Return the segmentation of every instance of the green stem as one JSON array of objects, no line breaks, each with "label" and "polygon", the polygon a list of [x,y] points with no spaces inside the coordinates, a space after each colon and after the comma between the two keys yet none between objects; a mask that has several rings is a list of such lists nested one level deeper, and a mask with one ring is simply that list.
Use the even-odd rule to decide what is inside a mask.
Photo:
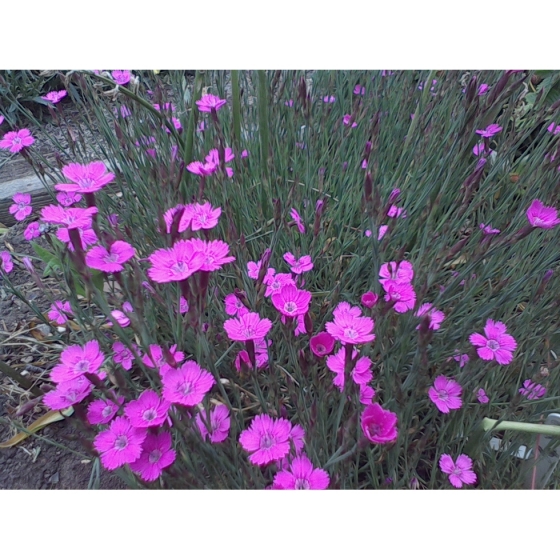
[{"label": "green stem", "polygon": [[259,129],[261,141],[261,164],[264,177],[268,177],[269,139],[268,106],[268,93],[266,79],[266,72],[263,70],[258,70],[259,87],[258,100]]},{"label": "green stem", "polygon": [[195,132],[195,128],[198,120],[199,111],[195,101],[200,100],[202,89],[202,81],[205,72],[197,70],[195,76],[191,107],[191,112],[189,120],[186,139],[184,147],[184,160],[188,165],[192,160],[192,155]]},{"label": "green stem", "polygon": [[520,422],[495,420],[488,418],[484,418],[482,424],[484,431],[500,430],[501,431],[509,430],[528,433],[533,433],[556,437],[560,437],[560,426],[545,425]]},{"label": "green stem", "polygon": [[236,148],[240,148],[241,136],[241,110],[240,95],[239,72],[238,70],[231,70],[232,92],[232,99],[233,121],[233,132],[234,144]]}]

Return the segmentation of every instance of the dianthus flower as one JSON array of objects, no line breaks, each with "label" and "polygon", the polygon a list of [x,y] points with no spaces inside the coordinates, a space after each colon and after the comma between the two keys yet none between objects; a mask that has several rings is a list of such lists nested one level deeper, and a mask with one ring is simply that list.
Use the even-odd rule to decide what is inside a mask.
[{"label": "dianthus flower", "polygon": [[194,406],[200,403],[215,383],[214,377],[207,371],[201,368],[195,361],[189,360],[178,368],[171,368],[167,370],[163,379],[163,397],[171,403],[181,404],[185,406]]},{"label": "dianthus flower", "polygon": [[274,274],[270,275],[266,275],[264,281],[267,287],[265,293],[266,297],[272,296],[274,293],[278,293],[284,286],[289,285],[295,286],[295,282],[291,274],[283,273]]},{"label": "dianthus flower", "polygon": [[187,165],[187,170],[193,174],[206,177],[211,175],[219,168],[216,164],[212,162],[207,162],[203,163],[199,161],[193,161]]},{"label": "dianthus flower", "polygon": [[455,463],[449,454],[443,454],[440,459],[439,466],[444,473],[449,475],[449,480],[452,485],[457,488],[461,488],[465,484],[474,484],[478,478],[472,469],[473,463],[471,458],[463,454],[459,455]]},{"label": "dianthus flower", "polygon": [[309,310],[309,305],[311,300],[312,294],[305,290],[300,290],[293,285],[285,285],[277,292],[271,295],[271,300],[275,308],[282,313],[283,316],[292,317],[303,315]]},{"label": "dianthus flower", "polygon": [[525,396],[529,400],[537,400],[545,396],[547,389],[543,386],[534,382],[528,379],[524,381],[523,386],[519,389],[519,393]]},{"label": "dianthus flower", "polygon": [[486,225],[482,222],[479,226],[483,233],[483,234],[487,235],[498,234],[500,233],[500,230],[492,227],[491,224]]},{"label": "dianthus flower", "polygon": [[61,354],[61,364],[56,365],[51,372],[51,380],[57,383],[69,381],[87,373],[94,374],[98,372],[105,358],[99,347],[97,340],[93,340],[88,342],[82,347],[78,345],[68,346]]},{"label": "dianthus flower", "polygon": [[402,261],[398,263],[393,261],[391,262],[382,264],[379,275],[381,284],[386,290],[386,284],[388,281],[392,281],[403,284],[408,284],[412,282],[414,275],[413,265],[408,261]]},{"label": "dianthus flower", "polygon": [[553,121],[546,130],[554,135],[560,134],[560,124],[556,125],[555,121],[554,123]]},{"label": "dianthus flower", "polygon": [[365,87],[360,85],[361,84],[357,84],[354,88],[353,93],[356,95],[363,96],[365,93]]},{"label": "dianthus flower", "polygon": [[145,482],[151,482],[157,479],[165,468],[169,467],[176,460],[176,453],[172,448],[172,440],[170,432],[161,432],[157,434],[148,433],[142,445],[142,454],[134,463],[130,464],[130,469],[141,477]]},{"label": "dianthus flower", "polygon": [[289,264],[293,273],[298,275],[313,269],[313,264],[311,258],[308,254],[297,259],[292,253],[288,252],[283,255],[284,260]]},{"label": "dianthus flower", "polygon": [[[162,347],[158,345],[153,344],[149,346],[149,352],[142,357],[143,363],[149,367],[155,368],[159,368],[167,364]],[[184,360],[184,353],[177,350],[177,345],[175,344],[170,347],[169,351],[174,360],[178,363]]]},{"label": "dianthus flower", "polygon": [[16,193],[13,198],[14,203],[9,208],[9,213],[13,215],[16,221],[21,221],[28,217],[32,212],[31,199],[31,195],[22,193]]},{"label": "dianthus flower", "polygon": [[[341,392],[344,388],[345,378],[345,360],[346,348],[341,348],[336,354],[327,357],[326,364],[329,370],[336,374],[333,383]],[[370,358],[363,356],[357,360],[355,365],[351,372],[351,376],[356,384],[361,385],[369,382],[373,377],[371,368],[372,362]],[[354,359],[359,355],[355,349],[352,353],[352,359]]]},{"label": "dianthus flower", "polygon": [[404,208],[400,208],[392,204],[387,213],[387,216],[394,218],[402,217],[403,219],[407,217],[407,214],[405,209]]},{"label": "dianthus flower", "polygon": [[[123,368],[128,371],[132,368],[132,364],[134,360],[134,355],[130,349],[125,346],[122,342],[116,341],[112,346],[114,353],[113,357],[113,361],[118,364],[120,363]],[[132,344],[136,351],[139,350],[134,343]]]},{"label": "dianthus flower", "polygon": [[372,404],[372,400],[375,396],[375,390],[371,387],[366,384],[360,384],[360,403],[366,405]]},{"label": "dianthus flower", "polygon": [[232,316],[236,315],[241,316],[249,311],[241,301],[234,293],[228,294],[225,298],[225,310],[227,314]]},{"label": "dianthus flower", "polygon": [[65,90],[62,90],[58,91],[52,91],[46,94],[45,96],[41,96],[41,99],[48,101],[54,104],[56,104],[62,100],[63,98],[67,96],[67,91]]},{"label": "dianthus flower", "polygon": [[268,319],[261,319],[258,313],[249,312],[240,317],[228,319],[224,323],[224,328],[231,340],[240,341],[245,341],[263,338],[269,332],[272,327],[272,322]]},{"label": "dianthus flower", "polygon": [[209,202],[202,204],[194,204],[192,207],[192,220],[190,226],[193,232],[202,229],[208,230],[213,228],[217,225],[219,217],[221,214],[221,208],[213,208]]},{"label": "dianthus flower", "polygon": [[310,338],[310,347],[313,353],[314,354],[319,357],[323,357],[331,353],[334,348],[335,340],[329,333],[325,332],[321,332],[316,335]]},{"label": "dianthus flower", "polygon": [[56,198],[60,205],[65,207],[70,206],[76,203],[81,201],[82,197],[78,192],[72,191],[66,192],[62,191],[57,193]]},{"label": "dianthus flower", "polygon": [[326,103],[333,103],[336,101],[336,97],[334,96],[324,96],[323,98],[323,102]]},{"label": "dianthus flower", "polygon": [[[437,330],[440,328],[441,324],[445,318],[445,314],[441,311],[434,308],[432,303],[426,303],[421,305],[415,315],[418,317],[420,317],[427,314],[430,317],[429,328],[433,330]],[[417,329],[421,328],[418,325]]]},{"label": "dianthus flower", "polygon": [[560,224],[560,219],[558,219],[558,211],[553,207],[544,206],[540,200],[536,199],[531,204],[526,213],[530,225],[536,228],[550,229],[559,224]]},{"label": "dianthus flower", "polygon": [[125,407],[124,412],[133,427],[142,428],[157,426],[162,426],[168,419],[168,411],[171,404],[164,399],[160,399],[159,395],[154,390],[145,390],[137,399],[129,402]]},{"label": "dianthus flower", "polygon": [[306,230],[305,231],[305,226],[298,212],[295,208],[291,208],[290,215],[294,221],[300,233],[304,234]]},{"label": "dianthus flower", "polygon": [[59,383],[55,389],[45,394],[43,398],[44,404],[53,410],[61,410],[83,401],[91,392],[94,385],[83,376],[81,376],[71,380]]},{"label": "dianthus flower", "polygon": [[[85,250],[99,241],[95,232],[91,227],[84,229],[80,227],[78,230],[82,247],[83,250]],[[59,228],[56,232],[56,237],[62,241],[66,243],[70,251],[74,251],[74,245],[70,239],[69,228]]]},{"label": "dianthus flower", "polygon": [[374,320],[368,317],[362,317],[354,316],[349,312],[342,314],[334,313],[334,322],[326,322],[325,327],[326,331],[336,339],[345,344],[363,344],[374,340],[375,336],[372,332],[374,328]]},{"label": "dianthus flower", "polygon": [[135,254],[135,249],[128,243],[124,241],[118,240],[112,243],[107,250],[104,246],[97,246],[89,250],[86,256],[86,263],[88,267],[105,272],[110,273],[121,272],[124,268],[123,264],[133,258]]},{"label": "dianthus flower", "polygon": [[53,223],[63,225],[68,229],[87,229],[91,227],[92,219],[92,215],[96,214],[99,210],[95,207],[83,208],[65,208],[61,206],[50,205],[43,208],[41,212],[41,216],[42,220],[49,223]]},{"label": "dianthus flower", "polygon": [[483,388],[479,388],[477,392],[477,400],[482,404],[486,404],[490,401],[484,389]]},{"label": "dianthus flower", "polygon": [[330,482],[330,478],[328,474],[325,470],[318,468],[314,468],[312,463],[305,454],[293,458],[291,462],[287,468],[277,473],[275,476],[273,484],[276,489],[291,490],[323,490],[327,488]]},{"label": "dianthus flower", "polygon": [[229,245],[221,240],[217,240],[207,241],[195,238],[191,239],[194,250],[201,253],[204,257],[200,270],[209,272],[219,270],[225,264],[235,261],[235,256],[228,255],[229,249]]},{"label": "dianthus flower", "polygon": [[484,332],[486,336],[476,333],[470,334],[469,341],[477,348],[477,352],[480,358],[488,361],[495,360],[501,365],[509,364],[513,359],[513,353],[518,345],[512,335],[506,334],[506,325],[500,322],[496,322],[489,318],[484,328]]},{"label": "dianthus flower", "polygon": [[396,440],[398,435],[397,423],[398,419],[396,414],[388,410],[383,409],[377,402],[367,406],[362,413],[361,418],[361,427],[363,432],[367,439],[373,443],[380,444],[385,444],[390,443]]},{"label": "dianthus flower", "polygon": [[107,424],[113,419],[125,401],[124,397],[117,397],[118,404],[110,400],[100,399],[93,401],[89,404],[86,417],[89,423],[93,425],[103,424]]},{"label": "dianthus flower", "polygon": [[24,237],[27,241],[31,241],[33,239],[41,236],[41,230],[39,222],[36,221],[29,224],[24,232]]},{"label": "dianthus flower", "polygon": [[290,435],[292,428],[292,424],[287,420],[282,418],[274,419],[264,413],[253,418],[250,426],[240,434],[239,441],[244,450],[250,452],[249,458],[250,462],[256,465],[266,465],[274,461],[280,460],[287,456],[290,450]]},{"label": "dianthus flower", "polygon": [[10,253],[6,251],[1,251],[0,254],[1,264],[1,268],[6,274],[10,273],[13,269],[13,264]]},{"label": "dianthus flower", "polygon": [[63,302],[57,299],[51,306],[49,311],[47,315],[49,319],[59,325],[65,324],[68,320],[67,315],[72,315],[72,309],[69,301]]},{"label": "dianthus flower", "polygon": [[12,131],[5,134],[0,142],[0,148],[8,150],[12,153],[17,153],[30,146],[35,142],[35,140],[28,129],[22,129],[18,131]]},{"label": "dianthus flower", "polygon": [[416,295],[413,287],[411,284],[401,283],[391,280],[389,280],[384,283],[384,289],[386,290],[386,294],[383,299],[388,302],[390,301],[397,302],[393,305],[393,309],[398,313],[404,313],[414,308],[416,300]]},{"label": "dianthus flower", "polygon": [[62,174],[72,182],[65,184],[56,184],[55,189],[59,191],[68,192],[89,193],[96,192],[115,179],[115,174],[108,172],[105,163],[101,161],[95,161],[84,165],[77,163],[70,163],[62,168]]},{"label": "dianthus flower", "polygon": [[[203,439],[208,439],[212,443],[219,443],[224,441],[228,436],[230,428],[230,413],[226,405],[220,404],[215,406],[210,412],[209,417],[207,416],[207,412],[203,410],[196,416],[195,421]],[[209,432],[204,422],[205,419],[210,428]]]},{"label": "dianthus flower", "polygon": [[492,137],[502,131],[503,128],[497,124],[489,124],[485,129],[477,130],[475,132],[484,138],[488,138]]},{"label": "dianthus flower", "polygon": [[184,280],[199,270],[204,263],[205,257],[201,252],[195,250],[193,245],[192,240],[180,240],[174,244],[171,248],[158,249],[153,253],[148,258],[152,266],[148,271],[148,275],[154,282],[163,283]]},{"label": "dianthus flower", "polygon": [[349,126],[351,126],[351,128],[356,128],[357,126],[357,122],[353,121],[353,119],[351,115],[347,114],[343,116],[343,124],[348,127]]},{"label": "dianthus flower", "polygon": [[361,304],[370,309],[376,304],[378,300],[378,296],[372,292],[368,291],[361,296]]},{"label": "dianthus flower", "polygon": [[98,434],[94,440],[93,446],[100,454],[102,465],[108,470],[114,470],[124,465],[135,462],[142,455],[142,445],[147,435],[147,430],[133,427],[127,418],[123,417],[118,417],[111,422],[108,429]]},{"label": "dianthus flower", "polygon": [[460,409],[462,405],[461,395],[462,389],[461,385],[452,379],[449,379],[442,375],[439,375],[434,382],[434,386],[429,389],[429,398],[443,414],[448,414],[451,410]]},{"label": "dianthus flower", "polygon": [[119,85],[126,85],[131,81],[132,77],[132,73],[128,70],[115,70],[110,73],[116,83]]},{"label": "dianthus flower", "polygon": [[203,95],[200,100],[196,101],[199,111],[208,113],[219,110],[223,106],[225,105],[227,101],[216,96],[211,94]]}]

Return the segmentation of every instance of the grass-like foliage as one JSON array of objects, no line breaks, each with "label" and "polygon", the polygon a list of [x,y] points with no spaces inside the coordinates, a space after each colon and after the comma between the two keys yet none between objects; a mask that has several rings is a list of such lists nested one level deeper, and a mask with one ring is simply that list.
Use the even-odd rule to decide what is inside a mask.
[{"label": "grass-like foliage", "polygon": [[[525,463],[515,455],[520,446],[533,447],[533,436],[516,429],[503,432],[501,452],[491,448],[488,420],[541,424],[548,413],[558,411],[560,394],[559,265],[558,188],[560,177],[560,112],[542,96],[531,95],[531,72],[261,71],[145,74],[117,87],[113,73],[72,72],[66,76],[66,90],[84,117],[59,150],[56,169],[43,159],[35,143],[18,150],[33,164],[53,196],[53,204],[42,210],[40,223],[28,226],[27,237],[45,235],[53,248],[38,255],[63,285],[66,297],[53,304],[48,320],[74,326],[59,336],[68,346],[51,372],[52,389],[43,399],[50,408],[72,408],[106,469],[122,468],[132,486],[173,488],[457,488],[521,488]],[[4,254],[3,276],[9,284],[10,254]],[[18,200],[14,209],[24,219],[26,200]]]}]

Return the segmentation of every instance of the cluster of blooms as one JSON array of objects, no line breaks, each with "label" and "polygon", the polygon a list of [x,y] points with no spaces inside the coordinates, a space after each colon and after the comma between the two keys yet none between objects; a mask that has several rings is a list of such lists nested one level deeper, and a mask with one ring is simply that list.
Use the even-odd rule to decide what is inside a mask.
[{"label": "cluster of blooms", "polygon": [[[202,177],[209,176],[216,172],[219,168],[221,163],[218,149],[212,149],[206,157],[204,162],[194,161],[187,165],[187,170],[194,174]],[[231,161],[235,158],[235,155],[230,147],[226,147],[224,151],[224,162],[227,163]],[[230,167],[226,167],[226,173],[229,178],[233,177],[234,173],[233,169]]]},{"label": "cluster of blooms", "polygon": [[414,276],[414,272],[412,264],[408,261],[402,261],[399,263],[393,261],[382,265],[380,269],[380,282],[386,293],[384,297],[385,301],[390,302],[394,302],[393,309],[398,313],[404,313],[410,310],[415,306],[416,300],[416,294],[411,283]]}]

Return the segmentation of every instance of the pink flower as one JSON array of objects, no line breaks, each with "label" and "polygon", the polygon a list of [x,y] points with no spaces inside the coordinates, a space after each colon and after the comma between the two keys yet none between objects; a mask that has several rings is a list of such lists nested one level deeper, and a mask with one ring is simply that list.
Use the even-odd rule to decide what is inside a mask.
[{"label": "pink flower", "polygon": [[180,296],[179,309],[179,313],[182,314],[187,313],[189,310],[189,306],[187,300],[182,296]]},{"label": "pink flower", "polygon": [[449,480],[452,485],[457,488],[461,488],[465,484],[473,484],[477,481],[477,477],[472,469],[473,463],[471,458],[463,454],[459,455],[455,463],[450,455],[444,454],[440,457],[439,466],[442,472],[449,475]]},{"label": "pink flower", "polygon": [[61,410],[69,407],[82,401],[91,393],[93,386],[83,375],[71,380],[59,383],[55,389],[45,394],[43,398],[44,404],[53,410]]},{"label": "pink flower", "polygon": [[366,405],[372,404],[372,400],[375,396],[375,390],[366,384],[360,384],[360,403]]},{"label": "pink flower", "polygon": [[273,272],[273,275],[266,277],[264,282],[267,286],[265,293],[266,297],[272,296],[274,293],[278,293],[283,287],[287,285],[291,285],[296,286],[291,274],[278,273],[275,276]]},{"label": "pink flower", "polygon": [[93,425],[109,423],[115,416],[124,402],[124,397],[118,397],[117,400],[119,404],[117,404],[111,400],[99,399],[91,402],[88,407],[87,416],[88,422]]},{"label": "pink flower", "polygon": [[386,290],[386,283],[391,280],[397,283],[408,284],[412,282],[414,275],[413,265],[408,261],[402,261],[399,263],[393,261],[391,262],[382,264],[379,275],[381,284]]},{"label": "pink flower", "polygon": [[121,272],[124,268],[123,264],[133,258],[135,254],[135,250],[128,242],[117,240],[110,245],[108,250],[102,246],[97,246],[91,249],[86,255],[86,263],[88,267],[108,273]]},{"label": "pink flower", "polygon": [[148,257],[148,259],[152,265],[148,272],[150,279],[159,283],[164,283],[184,280],[199,270],[200,270],[205,260],[204,254],[195,250],[193,245],[192,240],[180,240],[174,244],[171,248],[157,250]]},{"label": "pink flower", "polygon": [[[341,392],[344,388],[345,378],[345,358],[346,350],[343,346],[336,354],[327,357],[326,364],[329,370],[336,374],[333,383]],[[351,376],[356,384],[361,385],[369,382],[373,377],[371,368],[372,362],[370,358],[363,356],[357,360],[355,365],[351,372]],[[352,353],[352,359],[354,359],[359,355],[355,349]]]},{"label": "pink flower", "polygon": [[402,283],[392,280],[385,281],[383,286],[387,293],[384,297],[385,302],[391,301],[396,302],[392,308],[398,313],[404,313],[414,308],[416,300],[416,295],[413,286],[409,284]]},{"label": "pink flower", "polygon": [[115,70],[111,72],[111,74],[113,78],[118,85],[124,85],[128,84],[131,80],[132,76],[131,72],[128,70]]},{"label": "pink flower", "polygon": [[163,397],[171,403],[181,404],[185,406],[194,406],[200,403],[215,383],[214,377],[207,371],[201,368],[194,360],[187,361],[177,369],[171,368],[167,370],[163,379]]},{"label": "pink flower", "polygon": [[554,135],[560,134],[560,124],[557,126],[555,122],[552,122],[547,129],[547,131],[548,131]]},{"label": "pink flower", "polygon": [[480,156],[485,154],[486,152],[486,147],[483,141],[475,145],[472,150],[474,155],[476,156]]},{"label": "pink flower", "polygon": [[380,444],[385,444],[390,443],[396,440],[398,435],[397,423],[398,419],[396,414],[388,410],[383,409],[377,402],[367,406],[362,413],[361,418],[361,427],[363,432],[367,439],[373,443]]},{"label": "pink flower", "polygon": [[88,342],[82,347],[78,345],[68,346],[61,354],[61,363],[53,368],[51,372],[51,380],[57,383],[69,381],[88,373],[93,374],[97,373],[103,362],[105,357],[103,353],[100,349],[97,340],[93,340]]},{"label": "pink flower", "polygon": [[217,240],[207,241],[195,238],[191,238],[194,251],[201,253],[205,257],[199,270],[209,272],[221,269],[223,265],[235,261],[235,256],[228,255],[229,249],[229,245],[223,241]]},{"label": "pink flower", "polygon": [[1,264],[1,268],[6,274],[10,273],[13,269],[13,264],[10,253],[6,251],[1,251],[0,253],[0,257],[2,262]]},{"label": "pink flower", "polygon": [[365,87],[358,84],[354,87],[353,93],[356,95],[358,95],[363,96],[365,93]]},{"label": "pink flower", "polygon": [[[132,368],[132,364],[134,360],[134,355],[129,348],[126,347],[122,342],[116,341],[112,346],[114,353],[113,357],[113,361],[118,364],[120,363],[124,369],[128,371]],[[135,344],[133,343],[136,351],[138,350]]]},{"label": "pink flower", "polygon": [[364,235],[369,238],[372,234],[371,230],[368,229],[364,231]]},{"label": "pink flower", "polygon": [[486,225],[482,222],[479,226],[485,235],[497,234],[501,233],[499,229],[492,228],[491,224]]},{"label": "pink flower", "polygon": [[240,341],[254,340],[265,337],[272,327],[272,322],[268,319],[261,319],[258,313],[249,312],[240,317],[228,319],[224,323],[224,328],[231,340]]},{"label": "pink flower", "polygon": [[45,207],[41,210],[41,216],[42,220],[49,223],[53,223],[63,225],[68,229],[75,229],[79,228],[83,229],[87,229],[91,227],[92,215],[96,214],[99,210],[95,207],[83,208],[65,208],[61,206],[50,205]]},{"label": "pink flower", "polygon": [[477,392],[477,400],[482,404],[487,404],[489,401],[489,399],[485,392],[483,388],[479,388]]},{"label": "pink flower", "polygon": [[48,314],[48,318],[52,321],[59,325],[65,324],[68,320],[67,314],[72,315],[72,309],[70,303],[67,301],[63,302],[57,299],[51,306]]},{"label": "pink flower", "polygon": [[27,241],[31,241],[33,239],[41,236],[41,231],[39,222],[36,221],[29,224],[26,229],[24,233],[24,237]]},{"label": "pink flower", "polygon": [[248,261],[247,266],[248,276],[253,279],[256,280],[258,279],[260,269],[262,261],[260,260],[256,263],[253,261]]},{"label": "pink flower", "polygon": [[347,114],[343,116],[343,124],[348,127],[349,126],[351,126],[351,128],[355,128],[357,127],[357,123],[353,121],[353,119],[351,115]]},{"label": "pink flower", "polygon": [[12,153],[17,153],[21,151],[25,148],[31,146],[35,141],[28,129],[22,129],[18,131],[12,131],[5,134],[0,142],[0,148],[8,150]]},{"label": "pink flower", "polygon": [[[219,151],[216,149],[211,149],[205,159],[207,162],[215,164],[217,167],[221,163],[219,155]],[[230,147],[226,147],[224,151],[224,160],[226,163],[232,161],[235,157],[235,155]]]},{"label": "pink flower", "polygon": [[400,208],[392,204],[387,213],[387,216],[394,218],[397,218],[402,216],[403,219],[407,217],[407,214],[405,209],[404,208]]},{"label": "pink flower", "polygon": [[217,225],[219,217],[221,214],[221,208],[213,208],[210,203],[207,202],[201,205],[199,204],[194,204],[192,211],[192,216],[191,227],[192,231],[196,231],[202,229],[208,230],[213,228]]},{"label": "pink flower", "polygon": [[305,290],[300,290],[292,285],[284,285],[279,292],[272,294],[271,300],[276,309],[281,312],[283,316],[292,317],[303,315],[309,310],[309,305],[312,297],[311,293]]},{"label": "pink flower", "polygon": [[210,427],[210,433],[204,423],[202,416],[206,414],[206,411],[201,411],[196,417],[195,421],[203,439],[208,439],[212,443],[219,443],[224,441],[228,437],[230,426],[230,413],[226,405],[219,404],[210,411],[209,418],[205,416],[204,419]]},{"label": "pink flower", "polygon": [[[424,303],[426,304],[421,305],[415,315],[418,317],[428,314],[430,318],[429,328],[433,330],[437,330],[440,328],[441,324],[445,318],[445,314],[437,309],[433,308],[433,304],[429,303]],[[418,325],[417,329],[420,327]]]},{"label": "pink flower", "polygon": [[[82,247],[85,250],[90,246],[98,242],[97,236],[94,231],[91,227],[86,229],[77,228],[79,233]],[[57,238],[66,243],[70,251],[74,251],[74,244],[70,241],[69,228],[59,228],[56,232]]]},{"label": "pink flower", "polygon": [[291,253],[288,252],[283,255],[284,260],[290,265],[291,271],[295,274],[301,274],[305,272],[309,271],[313,269],[313,264],[311,258],[311,256],[307,255],[303,256],[298,259]]},{"label": "pink flower", "polygon": [[82,195],[74,191],[72,192],[66,192],[62,191],[57,193],[56,198],[60,205],[66,207],[81,201]]},{"label": "pink flower", "polygon": [[154,390],[145,390],[137,399],[129,402],[125,407],[124,411],[132,426],[138,428],[144,428],[156,426],[162,426],[168,419],[168,411],[170,407],[170,403],[163,399],[160,399],[159,395]]},{"label": "pink flower", "polygon": [[16,221],[22,221],[32,213],[31,200],[31,195],[28,194],[16,193],[13,198],[14,204],[9,207],[9,213],[13,215]]},{"label": "pink flower", "polygon": [[370,309],[376,304],[378,300],[378,296],[372,292],[368,291],[361,296],[361,304]]},{"label": "pink flower", "polygon": [[528,379],[523,382],[523,387],[519,389],[519,393],[525,396],[529,400],[537,400],[545,396],[547,390],[544,386],[535,383]]},{"label": "pink flower", "polygon": [[48,95],[42,96],[41,95],[41,99],[48,101],[54,104],[56,104],[62,100],[63,98],[67,96],[67,91],[65,90],[61,90],[59,91],[52,91],[47,94]]},{"label": "pink flower", "polygon": [[[378,233],[378,238],[377,236],[378,241],[382,240],[386,233],[387,233],[389,226],[385,225],[381,225],[379,228]],[[371,236],[371,231],[370,234]]]},{"label": "pink flower", "polygon": [[[123,312],[119,310],[113,310],[110,315],[112,319],[114,319],[120,327],[125,328],[129,326],[131,321],[127,315]],[[107,326],[112,327],[113,323],[111,321],[107,321]]]},{"label": "pink flower", "polygon": [[62,172],[65,177],[71,181],[71,183],[65,184],[56,184],[55,189],[59,191],[68,192],[89,193],[96,192],[115,179],[115,174],[108,172],[105,163],[101,161],[95,161],[84,165],[77,163],[70,163],[62,168]]},{"label": "pink flower", "polygon": [[0,125],[4,122],[5,118],[3,115],[0,115]]},{"label": "pink flower", "polygon": [[462,405],[462,401],[460,397],[462,392],[462,388],[459,383],[442,375],[435,378],[433,387],[430,388],[428,393],[430,399],[442,413],[447,414],[452,410],[460,409]]},{"label": "pink flower", "polygon": [[240,157],[243,159],[248,157],[249,155],[249,153],[245,148],[241,153]]},{"label": "pink flower", "polygon": [[489,88],[488,84],[481,84],[478,90],[477,94],[480,96],[484,95],[488,92]]},{"label": "pink flower", "polygon": [[239,298],[234,294],[228,294],[225,298],[225,310],[227,314],[233,316],[239,313],[239,316],[243,315],[249,311],[243,304]]},{"label": "pink flower", "polygon": [[292,428],[292,424],[287,420],[282,418],[274,419],[264,413],[253,418],[250,426],[240,434],[239,441],[244,450],[250,452],[249,458],[250,462],[256,465],[266,465],[274,461],[280,460],[287,456],[290,450],[290,435]]},{"label": "pink flower", "polygon": [[208,113],[219,110],[223,106],[225,105],[227,101],[211,94],[208,94],[203,96],[200,100],[196,101],[199,111]]},{"label": "pink flower", "polygon": [[484,138],[488,138],[492,137],[502,131],[503,128],[497,124],[490,124],[484,129],[480,130],[476,130],[476,133],[480,135]]},{"label": "pink flower", "polygon": [[515,339],[510,335],[506,334],[506,325],[500,322],[496,322],[489,318],[484,328],[484,332],[486,336],[476,333],[470,334],[469,341],[476,347],[480,347],[476,350],[480,358],[489,361],[495,359],[501,365],[509,364],[513,359],[513,353],[517,346]]},{"label": "pink flower", "polygon": [[560,223],[560,219],[558,219],[558,213],[556,209],[557,208],[544,206],[540,200],[536,199],[531,204],[526,213],[530,225],[537,228],[550,229]]},{"label": "pink flower", "polygon": [[300,233],[304,234],[306,230],[305,231],[305,226],[298,212],[295,208],[291,208],[290,215],[295,222],[298,229]]},{"label": "pink flower", "polygon": [[147,436],[147,429],[134,428],[126,417],[118,417],[112,421],[107,430],[98,434],[94,440],[93,446],[100,454],[102,465],[109,470],[115,470],[123,465],[132,463],[138,459],[142,453],[142,445]]},{"label": "pink flower", "polygon": [[292,459],[291,464],[285,469],[276,474],[273,483],[275,488],[286,490],[322,490],[327,489],[331,479],[325,470],[318,468],[314,468],[312,463],[305,454],[303,454]]},{"label": "pink flower", "polygon": [[290,100],[285,101],[284,105],[290,107],[292,107],[294,103],[293,99],[288,99]]},{"label": "pink flower", "polygon": [[316,335],[310,338],[310,346],[311,350],[316,356],[321,357],[325,356],[331,353],[334,348],[335,340],[329,333],[325,332],[321,332]]},{"label": "pink flower", "polygon": [[[351,307],[345,301],[337,306],[333,313],[334,317],[334,322],[326,322],[325,327],[327,332],[344,344],[363,344],[374,340],[375,336],[372,332],[374,328],[374,320],[368,317],[360,317],[355,315],[351,310],[346,311],[346,306]],[[360,314],[361,310],[356,308]]]},{"label": "pink flower", "polygon": [[332,96],[324,96],[323,98],[323,102],[326,103],[333,103],[336,101],[336,97]]},{"label": "pink flower", "polygon": [[[159,368],[167,364],[163,351],[162,346],[151,344],[153,345],[149,345],[149,352],[142,357],[143,363],[149,367],[154,368]],[[178,363],[184,360],[184,353],[180,351],[177,351],[177,345],[172,345],[169,351],[174,360]]]},{"label": "pink flower", "polygon": [[157,434],[148,433],[143,443],[142,452],[139,458],[130,465],[131,470],[139,475],[141,479],[147,482],[151,482],[157,479],[165,468],[169,467],[176,460],[176,453],[172,448],[172,438],[170,432],[161,432]]},{"label": "pink flower", "polygon": [[203,163],[198,161],[194,161],[187,165],[187,170],[192,173],[196,175],[203,176],[209,176],[213,174],[217,170],[218,166],[214,163],[208,163],[210,162]]},{"label": "pink flower", "polygon": [[453,356],[454,360],[459,363],[459,365],[461,368],[465,366],[470,360],[468,354],[458,354]]}]

